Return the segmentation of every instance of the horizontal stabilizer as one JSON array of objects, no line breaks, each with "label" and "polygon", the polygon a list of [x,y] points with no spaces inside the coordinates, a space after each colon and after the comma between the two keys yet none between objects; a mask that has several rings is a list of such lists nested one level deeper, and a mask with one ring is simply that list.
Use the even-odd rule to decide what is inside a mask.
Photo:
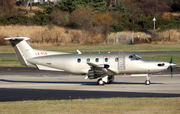
[{"label": "horizontal stabilizer", "polygon": [[6,40],[29,40],[31,38],[25,37],[11,37],[7,38],[3,38]]},{"label": "horizontal stabilizer", "polygon": [[45,66],[41,65],[35,65],[37,66],[39,70],[44,70],[57,71],[65,71],[63,70],[57,69]]}]

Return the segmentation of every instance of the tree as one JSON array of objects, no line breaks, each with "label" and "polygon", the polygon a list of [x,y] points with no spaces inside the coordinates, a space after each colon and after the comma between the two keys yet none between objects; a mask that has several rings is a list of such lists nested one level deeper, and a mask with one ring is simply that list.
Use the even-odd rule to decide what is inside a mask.
[{"label": "tree", "polygon": [[15,6],[16,6],[16,2],[13,0],[0,0],[0,14],[1,16],[15,14],[17,13],[17,10]]},{"label": "tree", "polygon": [[58,1],[55,5],[56,8],[58,8],[63,11],[73,12],[78,6],[84,7],[84,2],[81,0],[75,0],[77,1],[71,0],[62,0]]},{"label": "tree", "polygon": [[91,7],[95,10],[102,12],[105,12],[106,10],[106,2],[103,0],[62,0],[58,1],[55,5],[51,6],[48,7],[48,6],[43,7],[46,9],[45,13],[50,14],[54,8],[55,8],[59,9],[63,11],[67,11],[71,13],[78,7]]},{"label": "tree", "polygon": [[28,7],[30,4],[30,13],[32,10],[32,0],[26,0],[26,12],[28,12]]},{"label": "tree", "polygon": [[170,11],[170,7],[164,2],[160,0],[144,0],[142,7],[142,11],[141,12],[145,15],[149,15],[153,16],[157,15],[161,15],[163,12]]},{"label": "tree", "polygon": [[87,8],[79,7],[77,8],[72,12],[70,22],[71,20],[71,23],[74,27],[82,29],[87,28],[85,29],[89,28],[88,29],[92,27],[92,17],[93,19],[92,9],[91,8]]},{"label": "tree", "polygon": [[103,0],[93,0],[87,4],[89,5],[87,6],[93,7],[94,10],[101,12],[105,12],[106,10],[106,2]]},{"label": "tree", "polygon": [[123,0],[118,0],[116,3],[115,0],[111,9],[111,11],[119,11],[123,13],[125,13],[125,11],[126,11],[124,7],[124,3]]},{"label": "tree", "polygon": [[171,17],[169,13],[164,13],[163,16],[164,19],[171,19]]},{"label": "tree", "polygon": [[55,24],[59,26],[64,26],[68,25],[70,18],[70,13],[66,11],[64,11],[57,9],[53,9],[52,13],[50,15],[53,19]]},{"label": "tree", "polygon": [[172,12],[176,12],[180,11],[180,0],[174,0],[171,2],[171,6],[170,7],[172,8]]},{"label": "tree", "polygon": [[126,13],[128,13],[132,23],[135,23],[135,20],[137,20],[137,15],[138,15],[140,11],[139,2],[135,2],[138,0],[127,0],[124,2],[124,6],[126,10]]},{"label": "tree", "polygon": [[110,25],[110,23],[111,25],[113,21],[112,20],[112,15],[109,13],[101,13],[97,12],[94,16],[93,21],[94,26],[98,26],[106,24]]},{"label": "tree", "polygon": [[107,38],[109,31],[111,23],[112,25],[113,20],[112,19],[112,15],[110,13],[106,12],[107,13],[102,13],[96,12],[96,14],[94,16],[93,21],[93,25],[96,26],[94,27],[99,29],[95,31],[101,33],[106,37],[104,38]]}]

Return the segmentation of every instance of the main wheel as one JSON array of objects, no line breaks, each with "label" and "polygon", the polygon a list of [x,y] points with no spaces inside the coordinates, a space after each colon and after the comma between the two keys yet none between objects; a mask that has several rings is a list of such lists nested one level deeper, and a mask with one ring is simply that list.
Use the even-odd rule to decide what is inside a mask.
[{"label": "main wheel", "polygon": [[99,84],[97,85],[104,85],[104,81],[103,83],[102,79],[99,79],[97,83]]},{"label": "main wheel", "polygon": [[151,81],[150,83],[150,80],[146,80],[145,83],[146,85],[150,85]]}]

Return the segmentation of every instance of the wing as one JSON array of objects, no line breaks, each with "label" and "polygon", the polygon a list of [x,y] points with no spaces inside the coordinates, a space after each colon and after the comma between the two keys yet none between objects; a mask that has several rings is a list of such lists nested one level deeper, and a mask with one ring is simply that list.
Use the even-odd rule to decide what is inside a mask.
[{"label": "wing", "polygon": [[105,76],[110,75],[108,76],[118,74],[118,71],[114,68],[111,67],[107,64],[98,64],[90,62],[86,63],[90,66],[91,66],[91,68],[88,72],[88,76],[91,76],[92,80],[93,79],[100,77],[101,77]]}]

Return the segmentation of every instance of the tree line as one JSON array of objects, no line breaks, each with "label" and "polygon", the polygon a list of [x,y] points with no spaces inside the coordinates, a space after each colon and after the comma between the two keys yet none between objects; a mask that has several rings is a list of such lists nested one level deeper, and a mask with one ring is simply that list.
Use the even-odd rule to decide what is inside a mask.
[{"label": "tree line", "polygon": [[76,29],[83,29],[104,34],[106,35],[109,31],[114,32],[126,30],[137,31],[141,29],[153,29],[153,23],[152,19],[156,16],[156,26],[160,30],[164,30],[172,28],[179,28],[180,24],[180,16],[174,16],[169,13],[165,12],[176,12],[180,11],[180,0],[61,0],[54,4],[50,2],[43,5],[36,3],[32,4],[44,9],[43,10],[33,11],[33,15],[28,15],[28,12],[24,13],[21,8],[17,8],[16,6],[24,7],[23,3],[17,2],[13,2],[16,0],[0,0],[0,25],[22,24],[23,25],[45,25],[52,24],[64,27]]}]

